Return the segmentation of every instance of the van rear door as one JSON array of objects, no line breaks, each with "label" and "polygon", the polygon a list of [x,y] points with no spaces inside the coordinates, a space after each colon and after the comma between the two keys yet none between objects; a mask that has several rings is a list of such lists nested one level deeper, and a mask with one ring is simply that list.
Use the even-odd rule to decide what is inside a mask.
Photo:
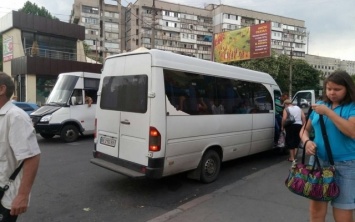
[{"label": "van rear door", "polygon": [[151,71],[151,59],[150,54],[141,54],[127,57],[116,57],[106,60],[103,76],[101,91],[100,106],[97,113],[97,151],[116,157],[123,160],[146,166],[148,165],[149,122],[150,103],[148,99],[149,82],[149,78]]}]

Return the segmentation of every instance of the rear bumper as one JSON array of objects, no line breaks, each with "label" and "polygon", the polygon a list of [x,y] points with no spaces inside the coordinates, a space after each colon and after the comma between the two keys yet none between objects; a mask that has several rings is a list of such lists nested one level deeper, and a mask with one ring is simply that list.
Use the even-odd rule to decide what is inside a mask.
[{"label": "rear bumper", "polygon": [[94,164],[120,174],[133,178],[139,178],[143,177],[157,179],[161,178],[163,174],[164,158],[148,158],[148,166],[141,165],[110,156],[96,151],[93,151],[94,158],[89,161]]}]

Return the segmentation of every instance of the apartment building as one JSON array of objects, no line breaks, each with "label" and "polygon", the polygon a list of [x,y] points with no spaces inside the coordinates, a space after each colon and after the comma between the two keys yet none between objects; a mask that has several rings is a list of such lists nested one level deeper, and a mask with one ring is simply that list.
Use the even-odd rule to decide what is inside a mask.
[{"label": "apartment building", "polygon": [[121,5],[120,0],[115,1],[109,0],[74,0],[73,7],[70,19],[70,23],[78,24],[85,27],[85,42],[89,49],[89,56],[97,60],[113,54],[122,53],[122,47],[121,43],[122,35],[121,29],[124,24],[121,20],[122,18],[121,11]]},{"label": "apartment building", "polygon": [[320,71],[321,71],[324,76],[325,77],[336,70],[344,70],[350,74],[351,75],[355,75],[355,61],[350,61],[333,58],[314,55],[307,55],[309,54],[305,55],[305,60],[314,68]]},{"label": "apartment building", "polygon": [[[162,1],[154,0],[138,0],[134,3],[130,3],[125,7],[121,6],[120,0],[115,7],[109,7],[110,12],[118,13],[118,18],[111,19],[110,27],[115,29],[116,32],[111,32],[115,37],[120,36],[117,41],[110,45],[112,50],[119,46],[118,50],[105,54],[109,48],[105,47],[107,41],[105,32],[107,31],[103,16],[108,8],[107,3],[103,0],[75,0],[73,7],[71,22],[85,26],[86,32],[86,41],[90,46],[92,51],[104,56],[109,54],[135,50],[140,47],[153,48],[170,51],[203,59],[212,60],[213,43],[212,45],[213,34],[237,29],[270,21],[272,25],[271,44],[272,49],[280,54],[292,55],[301,58],[305,56],[306,34],[305,21],[261,12],[224,5],[209,4],[202,8]],[[116,26],[112,23],[118,22]]]},{"label": "apartment building", "polygon": [[[139,47],[154,48],[165,50],[209,60],[211,60],[213,24],[210,11],[204,9],[183,5],[161,1],[155,1],[155,8],[152,0],[138,0],[133,4],[128,4],[126,14],[126,50],[130,51]],[[154,32],[154,44],[152,44],[152,32]]]},{"label": "apartment building", "polygon": [[293,55],[295,57],[305,57],[306,33],[305,21],[281,16],[235,7],[224,5],[220,5],[211,4],[205,7],[205,9],[211,11],[214,27],[213,32],[216,33],[224,32],[263,23],[270,21],[271,23],[271,47],[276,53],[281,54]]}]

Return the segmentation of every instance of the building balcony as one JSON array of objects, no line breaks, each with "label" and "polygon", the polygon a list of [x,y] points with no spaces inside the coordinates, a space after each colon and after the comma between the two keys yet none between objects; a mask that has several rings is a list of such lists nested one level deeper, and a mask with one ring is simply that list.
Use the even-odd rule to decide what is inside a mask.
[{"label": "building balcony", "polygon": [[76,53],[72,53],[61,51],[52,50],[39,48],[30,47],[25,49],[25,54],[26,56],[35,57],[35,56],[39,57],[43,57],[53,59],[66,60],[77,61],[77,55]]},{"label": "building balcony", "polygon": [[206,41],[200,41],[198,39],[196,43],[200,45],[204,45],[211,46],[212,44],[212,42]]},{"label": "building balcony", "polygon": [[295,39],[293,38],[284,38],[283,36],[282,40],[286,42],[295,42]]},{"label": "building balcony", "polygon": [[304,30],[295,30],[283,29],[284,34],[285,33],[288,33],[296,35],[306,36],[306,31]]}]

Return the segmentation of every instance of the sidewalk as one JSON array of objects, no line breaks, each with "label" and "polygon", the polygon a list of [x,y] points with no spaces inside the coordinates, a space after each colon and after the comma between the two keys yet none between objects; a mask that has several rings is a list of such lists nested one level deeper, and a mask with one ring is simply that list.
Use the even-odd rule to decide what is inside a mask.
[{"label": "sidewalk", "polygon": [[[167,221],[172,222],[227,222],[231,221],[246,222],[254,222],[258,221],[269,222],[298,222],[309,221],[309,217],[308,208],[309,204],[307,199],[299,196],[292,193],[285,187],[284,182],[288,174],[288,169],[292,163],[285,161],[257,172],[240,180],[233,184],[224,187],[210,194],[202,196],[180,206],[174,210],[148,221],[149,222],[163,222]],[[331,207],[329,207],[326,221],[331,222],[333,219]]]}]

